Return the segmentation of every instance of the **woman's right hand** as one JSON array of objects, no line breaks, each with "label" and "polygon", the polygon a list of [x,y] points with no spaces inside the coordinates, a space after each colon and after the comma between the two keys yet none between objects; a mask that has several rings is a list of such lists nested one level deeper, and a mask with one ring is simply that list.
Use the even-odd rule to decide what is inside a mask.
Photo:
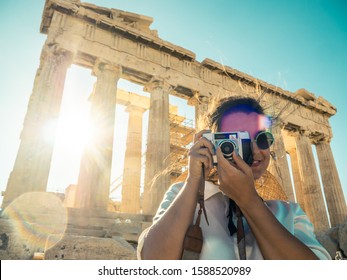
[{"label": "woman's right hand", "polygon": [[214,148],[212,143],[209,140],[202,136],[205,133],[210,133],[210,130],[202,130],[194,135],[194,144],[190,149],[188,154],[189,158],[188,165],[188,177],[192,180],[200,180],[202,175],[202,165],[205,169],[205,178],[208,175],[213,167],[213,161],[212,156],[214,152]]}]

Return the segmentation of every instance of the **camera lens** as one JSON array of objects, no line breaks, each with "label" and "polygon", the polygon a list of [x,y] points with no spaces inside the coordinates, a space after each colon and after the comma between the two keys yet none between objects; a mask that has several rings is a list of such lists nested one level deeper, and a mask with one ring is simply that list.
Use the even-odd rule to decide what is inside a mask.
[{"label": "camera lens", "polygon": [[231,157],[232,153],[235,149],[236,148],[234,142],[228,141],[224,141],[219,144],[222,152],[225,158],[226,157]]}]

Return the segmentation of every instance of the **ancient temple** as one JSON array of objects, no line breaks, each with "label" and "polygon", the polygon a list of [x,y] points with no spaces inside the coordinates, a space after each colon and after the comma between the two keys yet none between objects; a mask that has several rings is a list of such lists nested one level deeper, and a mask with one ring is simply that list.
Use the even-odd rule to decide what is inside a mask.
[{"label": "ancient temple", "polygon": [[[173,95],[185,99],[190,106],[194,106],[197,118],[206,113],[214,100],[231,95],[242,95],[254,97],[267,107],[271,104],[271,112],[275,117],[274,135],[276,139],[273,149],[276,155],[269,170],[289,200],[299,202],[311,219],[317,230],[324,230],[332,226],[342,223],[347,215],[346,204],[330,145],[333,134],[328,119],[336,113],[336,108],[326,100],[303,89],[293,92],[286,91],[230,67],[207,58],[199,62],[192,51],[163,40],[158,36],[157,31],[150,28],[153,18],[119,10],[100,7],[77,0],[46,0],[40,30],[48,36],[42,50],[41,58],[20,137],[21,141],[14,167],[10,175],[2,206],[4,208],[22,194],[30,192],[46,192],[54,143],[45,141],[42,132],[46,123],[59,117],[67,69],[73,64],[88,68],[97,80],[90,100],[91,108],[90,115],[98,136],[91,146],[86,147],[81,162],[79,178],[70,207],[88,211],[93,210],[106,211],[109,199],[112,162],[113,140],[115,133],[115,114],[116,104],[126,105],[129,116],[129,128],[123,174],[121,211],[127,213],[153,215],[164,193],[172,182],[185,175],[186,155],[187,148],[192,139],[193,129],[184,125],[183,120],[169,103],[169,96]],[[149,109],[148,137],[145,168],[145,185],[141,200],[140,186],[141,174],[142,114]],[[124,79],[142,86],[150,95],[149,99],[118,89],[117,84],[119,79]],[[316,166],[312,149],[315,145],[320,167]],[[321,175],[319,179],[318,167]]]}]

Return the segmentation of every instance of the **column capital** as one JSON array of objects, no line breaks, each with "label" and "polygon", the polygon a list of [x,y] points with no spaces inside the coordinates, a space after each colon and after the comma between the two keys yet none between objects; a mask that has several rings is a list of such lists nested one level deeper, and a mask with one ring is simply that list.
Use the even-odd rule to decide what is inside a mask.
[{"label": "column capital", "polygon": [[57,45],[49,46],[51,45],[45,44],[42,50],[41,56],[40,59],[42,61],[49,61],[49,63],[59,65],[65,62],[67,64],[66,67],[70,67],[69,66],[72,62],[73,58],[73,54],[69,51]]},{"label": "column capital", "polygon": [[161,89],[165,91],[170,93],[174,88],[175,87],[166,81],[162,79],[156,78],[157,79],[153,79],[147,83],[144,87],[144,91],[150,92],[150,93],[156,90]]},{"label": "column capital", "polygon": [[[288,135],[293,137],[296,138],[301,136],[305,136],[305,137],[309,138],[309,132],[306,131],[301,129],[296,129],[298,130],[286,130],[288,131],[287,133]],[[288,129],[287,125],[286,127],[285,125],[285,129]]]},{"label": "column capital", "polygon": [[131,113],[134,112],[144,113],[147,109],[145,109],[145,108],[130,104],[126,107],[125,112]]},{"label": "column capital", "polygon": [[203,105],[207,105],[210,101],[210,98],[208,96],[202,95],[201,95],[199,91],[195,91],[193,95],[194,96],[189,99],[188,98],[187,104],[193,106]]},{"label": "column capital", "polygon": [[287,135],[295,138],[300,136],[308,138],[312,144],[316,145],[322,142],[329,143],[331,143],[330,142],[332,138],[332,134],[328,132],[329,133],[326,133],[314,130],[309,129],[305,129],[295,124],[289,123],[285,123],[284,126],[283,126],[287,133]]},{"label": "column capital", "polygon": [[119,65],[115,65],[99,59],[98,58],[95,62],[92,72],[93,75],[98,76],[102,73],[106,71],[110,71],[110,72],[114,73],[118,80],[122,73],[122,67]]},{"label": "column capital", "polygon": [[331,140],[332,137],[330,135],[322,134],[324,133],[314,134],[312,133],[310,136],[310,137],[312,144],[316,145],[319,144],[324,143],[329,144]]}]

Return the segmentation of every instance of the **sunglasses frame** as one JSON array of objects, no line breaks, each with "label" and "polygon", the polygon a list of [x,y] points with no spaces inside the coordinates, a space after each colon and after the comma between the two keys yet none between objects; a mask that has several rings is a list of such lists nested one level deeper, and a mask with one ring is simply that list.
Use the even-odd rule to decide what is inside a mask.
[{"label": "sunglasses frame", "polygon": [[[259,131],[256,136],[254,140],[252,140],[252,143],[255,142],[258,148],[262,150],[266,150],[270,148],[273,144],[275,140],[273,135],[270,131],[264,130],[260,131]],[[262,134],[266,134],[267,139],[271,139],[271,143],[269,144],[267,148],[264,149],[259,146],[257,142],[259,138],[259,136],[264,135]],[[270,137],[270,138],[268,137],[269,135]]]}]

